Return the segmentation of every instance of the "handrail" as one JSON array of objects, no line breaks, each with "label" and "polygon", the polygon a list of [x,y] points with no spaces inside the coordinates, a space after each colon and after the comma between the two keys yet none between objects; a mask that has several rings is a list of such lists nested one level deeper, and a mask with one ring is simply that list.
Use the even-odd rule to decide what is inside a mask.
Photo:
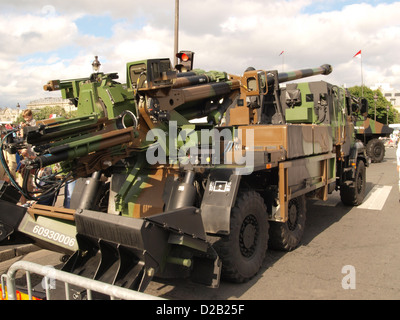
[{"label": "handrail", "polygon": [[30,278],[30,273],[41,275],[45,278],[46,288],[46,299],[51,300],[50,291],[47,284],[49,279],[53,279],[64,282],[66,285],[66,300],[70,299],[67,289],[69,284],[77,286],[86,289],[88,299],[91,299],[92,291],[104,294],[110,296],[111,299],[134,300],[165,300],[165,299],[140,292],[105,283],[100,281],[87,278],[60,270],[55,269],[54,267],[41,265],[27,261],[17,261],[9,269],[6,276],[8,297],[9,300],[16,300],[16,294],[15,277],[18,270],[25,270],[26,272],[28,285],[28,294],[31,299],[32,296]]}]

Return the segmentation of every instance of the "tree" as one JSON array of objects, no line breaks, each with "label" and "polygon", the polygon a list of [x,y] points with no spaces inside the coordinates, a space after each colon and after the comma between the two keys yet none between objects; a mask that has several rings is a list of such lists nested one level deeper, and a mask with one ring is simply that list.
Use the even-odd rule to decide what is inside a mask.
[{"label": "tree", "polygon": [[58,116],[64,117],[66,116],[66,112],[65,109],[59,106],[51,107],[47,106],[43,108],[42,108],[37,112],[35,112],[34,118],[37,120],[42,120],[47,119],[51,116],[49,115],[55,114]]},{"label": "tree", "polygon": [[[77,111],[66,112],[65,109],[59,106],[52,107],[48,106],[45,107],[40,109],[41,110],[33,111],[33,118],[36,120],[42,120],[49,119],[50,115],[55,114],[59,117],[69,118],[76,117],[77,115]],[[22,122],[24,122],[24,120],[22,116],[22,111],[17,119],[18,124]]]},{"label": "tree", "polygon": [[[375,105],[376,107],[376,120],[384,124],[389,123],[397,123],[399,116],[397,111],[391,104],[383,95],[379,89],[373,90],[367,87],[353,86],[355,87],[348,88],[351,94],[357,97],[362,97],[362,90],[363,92],[363,97],[367,99],[369,107],[368,112],[368,117],[374,120],[375,116]],[[374,97],[376,97],[376,102],[374,98]],[[389,107],[389,113],[388,110],[388,105]]]}]

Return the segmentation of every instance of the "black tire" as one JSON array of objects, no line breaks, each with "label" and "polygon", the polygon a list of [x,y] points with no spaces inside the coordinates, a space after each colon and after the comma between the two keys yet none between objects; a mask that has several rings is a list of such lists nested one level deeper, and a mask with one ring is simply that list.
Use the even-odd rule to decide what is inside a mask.
[{"label": "black tire", "polygon": [[365,196],[366,184],[366,170],[364,162],[360,159],[357,164],[354,182],[350,185],[345,184],[341,185],[340,190],[340,194],[341,200],[345,205],[352,206],[356,206],[360,205],[363,201]]},{"label": "black tire", "polygon": [[269,246],[274,249],[286,251],[290,251],[296,248],[299,244],[303,236],[305,227],[306,219],[306,200],[304,195],[290,200],[288,204],[288,221],[284,223],[278,222],[270,222]]},{"label": "black tire", "polygon": [[255,276],[260,269],[264,260],[268,244],[268,235],[269,225],[267,215],[267,210],[262,197],[254,191],[239,192],[236,203],[231,212],[230,231],[229,235],[221,239],[213,245],[222,262],[222,270],[221,277],[226,280],[239,283],[246,282]]},{"label": "black tire", "polygon": [[383,161],[385,154],[385,148],[384,144],[381,140],[377,139],[373,139],[368,142],[366,149],[367,154],[371,159],[371,161],[375,163],[379,163]]}]

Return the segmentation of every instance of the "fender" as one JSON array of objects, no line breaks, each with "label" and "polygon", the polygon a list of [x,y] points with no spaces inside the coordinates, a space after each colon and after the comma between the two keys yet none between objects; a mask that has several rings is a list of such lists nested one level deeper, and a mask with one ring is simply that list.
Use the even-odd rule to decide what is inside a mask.
[{"label": "fender", "polygon": [[366,167],[368,167],[371,161],[369,157],[368,157],[366,153],[366,149],[364,145],[361,141],[356,141],[352,147],[351,146],[349,157],[349,163],[348,165],[350,166],[352,162],[356,162],[359,160],[365,161],[364,162]]},{"label": "fender", "polygon": [[241,175],[236,174],[234,169],[230,170],[225,168],[226,169],[218,169],[211,171],[208,179],[201,206],[201,211],[204,227],[207,234],[216,235],[226,235],[230,233],[230,223],[231,209],[235,203],[241,179]]},{"label": "fender", "polygon": [[[363,161],[365,165],[365,167],[368,167],[371,162],[371,159],[367,156],[365,147],[361,141],[356,141],[352,147],[351,147],[349,155],[349,159],[347,165],[348,168],[352,168],[351,171],[351,180],[355,180],[356,170],[356,166],[355,165],[357,164],[359,160]],[[348,178],[350,178],[349,175]]]}]

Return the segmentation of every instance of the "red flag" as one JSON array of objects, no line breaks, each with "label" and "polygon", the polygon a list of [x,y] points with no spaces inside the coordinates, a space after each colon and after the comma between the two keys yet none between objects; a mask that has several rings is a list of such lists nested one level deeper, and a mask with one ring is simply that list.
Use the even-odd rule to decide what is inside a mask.
[{"label": "red flag", "polygon": [[353,58],[356,57],[356,56],[361,54],[361,50],[359,50],[353,57]]},{"label": "red flag", "polygon": [[282,51],[279,56],[281,56],[284,52],[285,51]]}]

